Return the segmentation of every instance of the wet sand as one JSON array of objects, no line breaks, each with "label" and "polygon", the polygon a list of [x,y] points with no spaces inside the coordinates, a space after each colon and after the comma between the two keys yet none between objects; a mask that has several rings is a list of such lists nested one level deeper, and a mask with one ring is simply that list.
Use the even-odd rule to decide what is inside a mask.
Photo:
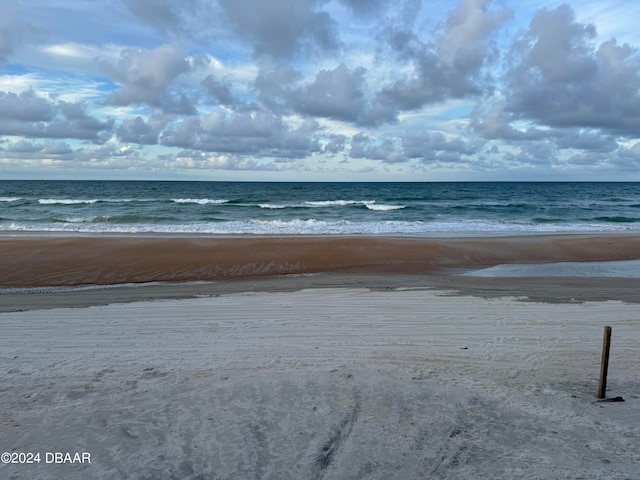
[{"label": "wet sand", "polygon": [[[378,290],[408,287],[424,287],[486,297],[510,296],[555,302],[621,300],[627,302],[640,302],[640,278],[524,278],[463,277],[461,273],[502,264],[636,260],[640,258],[640,235],[602,234],[464,238],[358,237],[298,237],[126,236],[46,237],[35,235],[0,237],[0,311],[108,304],[148,299],[183,298],[252,291],[293,291],[306,288],[333,287],[354,287]],[[109,286],[113,288],[92,288],[92,286]],[[20,287],[29,287],[29,294]]]},{"label": "wet sand", "polygon": [[78,237],[56,236],[0,236],[0,287],[81,285],[86,284],[122,284],[127,283],[205,281],[278,275],[328,272],[395,273],[432,273],[449,269],[473,269],[507,263],[576,262],[640,259],[640,235],[604,235],[563,235],[465,238],[353,237],[324,236],[264,237],[160,236],[96,236]]}]

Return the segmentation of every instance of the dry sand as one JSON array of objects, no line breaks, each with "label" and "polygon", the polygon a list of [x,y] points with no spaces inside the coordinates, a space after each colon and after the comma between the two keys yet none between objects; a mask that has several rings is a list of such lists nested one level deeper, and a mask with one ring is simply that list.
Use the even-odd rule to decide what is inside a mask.
[{"label": "dry sand", "polygon": [[[0,451],[41,453],[42,463],[0,465],[0,478],[15,479],[429,479],[640,479],[640,311],[638,305],[638,279],[480,279],[443,274],[423,274],[405,270],[391,274],[379,263],[379,271],[241,279],[202,284],[1,295],[0,378]],[[607,396],[624,398],[625,402],[596,402],[603,325],[614,327]],[[490,254],[491,258],[516,252],[511,261],[527,259],[536,240],[501,239],[492,244],[515,247]],[[91,464],[59,465],[44,463],[46,452],[90,452]],[[534,255],[562,259],[563,239],[546,240]],[[489,244],[466,240],[472,264]],[[597,242],[629,242],[631,237],[597,238]],[[621,255],[621,251],[600,252],[598,260]],[[590,250],[595,242],[584,242],[578,250]],[[631,245],[623,258],[632,260]]]}]

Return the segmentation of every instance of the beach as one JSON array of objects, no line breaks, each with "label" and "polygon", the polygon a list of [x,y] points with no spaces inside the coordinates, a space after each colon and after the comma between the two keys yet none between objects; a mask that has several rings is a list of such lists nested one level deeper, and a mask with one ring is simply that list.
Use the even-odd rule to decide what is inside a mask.
[{"label": "beach", "polygon": [[[640,372],[638,322],[640,279],[590,276],[497,278],[462,275],[496,265],[631,261],[640,259],[639,237],[630,233],[460,238],[294,236],[279,237],[168,235],[125,235],[77,236],[5,235],[0,240],[2,279],[0,357],[2,363],[0,400],[2,452],[41,452],[41,464],[0,464],[3,478],[119,478],[464,479],[472,478],[623,479],[638,477],[640,460]],[[623,402],[596,401],[604,325],[613,329],[607,398],[622,397]],[[90,453],[90,463],[45,464],[46,452]]]}]

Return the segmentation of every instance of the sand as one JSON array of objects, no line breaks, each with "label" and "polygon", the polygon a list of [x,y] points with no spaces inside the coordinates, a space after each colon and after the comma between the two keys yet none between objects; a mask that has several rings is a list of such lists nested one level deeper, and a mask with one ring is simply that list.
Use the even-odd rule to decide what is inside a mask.
[{"label": "sand", "polygon": [[[474,278],[455,275],[463,264],[490,263],[479,252],[492,258],[510,255],[513,262],[531,257],[531,245],[543,245],[532,256],[566,260],[564,238],[493,240],[503,251],[490,250],[488,243],[463,240],[474,253],[450,270],[415,271],[416,261],[388,271],[389,263],[361,265],[362,270],[230,278],[191,284],[1,294],[0,379],[0,451],[41,453],[42,463],[0,465],[0,478],[83,479],[139,478],[146,479],[472,479],[631,479],[640,477],[640,347],[637,279],[593,278]],[[596,402],[603,326],[613,326],[607,397],[622,397],[625,402]],[[632,237],[589,237],[577,250],[598,252],[598,257],[620,257],[623,250],[603,252],[592,246],[612,241],[627,244]],[[91,463],[71,464],[45,463],[46,452],[90,453]],[[633,259],[630,248],[621,259]]]},{"label": "sand", "polygon": [[309,236],[271,237],[246,236],[240,237],[139,235],[135,236],[72,236],[10,235],[0,236],[0,287],[77,285],[82,284],[116,284],[150,282],[206,281],[288,274],[303,274],[323,272],[358,272],[421,273],[457,269],[474,269],[508,263],[527,263],[632,260],[640,260],[640,234],[593,234],[589,235],[550,235],[506,237],[457,238]]}]

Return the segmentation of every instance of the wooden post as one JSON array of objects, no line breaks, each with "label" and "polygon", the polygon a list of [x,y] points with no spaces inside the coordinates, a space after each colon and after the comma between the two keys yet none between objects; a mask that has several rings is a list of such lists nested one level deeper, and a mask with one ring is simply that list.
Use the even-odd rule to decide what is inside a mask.
[{"label": "wooden post", "polygon": [[612,330],[610,326],[605,326],[604,329],[603,344],[600,375],[598,392],[597,394],[597,398],[604,399],[606,395],[606,387],[608,367],[610,347],[611,337],[611,332]]}]

